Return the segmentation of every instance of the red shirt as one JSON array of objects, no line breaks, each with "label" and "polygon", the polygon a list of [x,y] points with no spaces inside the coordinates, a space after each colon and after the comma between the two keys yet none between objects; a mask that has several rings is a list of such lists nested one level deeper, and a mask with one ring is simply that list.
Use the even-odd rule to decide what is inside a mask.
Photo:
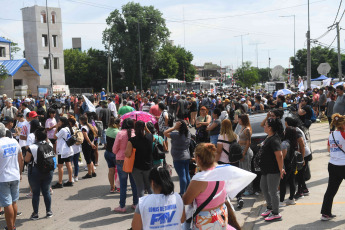
[{"label": "red shirt", "polygon": [[161,111],[159,111],[158,103],[157,105],[151,106],[150,111],[149,109],[149,113],[156,117],[159,117],[161,115]]}]

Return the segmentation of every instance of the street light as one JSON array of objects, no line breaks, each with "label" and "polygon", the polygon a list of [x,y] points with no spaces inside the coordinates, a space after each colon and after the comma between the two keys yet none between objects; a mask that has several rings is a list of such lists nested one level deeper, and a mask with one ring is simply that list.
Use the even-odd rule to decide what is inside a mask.
[{"label": "street light", "polygon": [[244,65],[243,58],[243,36],[246,36],[250,34],[248,33],[246,34],[239,35],[237,36],[233,36],[236,37],[241,37],[241,41],[242,53],[242,76],[244,79],[243,65]]},{"label": "street light", "polygon": [[278,16],[281,17],[293,17],[294,19],[294,61],[293,66],[294,64],[294,72],[293,70],[295,84],[296,87],[296,79],[297,81],[296,76],[296,70],[295,61],[296,57],[295,50],[295,15],[287,15],[285,16]]}]

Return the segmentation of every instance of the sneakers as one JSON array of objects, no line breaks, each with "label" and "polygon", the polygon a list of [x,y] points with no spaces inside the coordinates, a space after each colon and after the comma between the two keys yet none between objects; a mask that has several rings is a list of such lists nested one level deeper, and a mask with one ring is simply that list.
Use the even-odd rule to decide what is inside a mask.
[{"label": "sneakers", "polygon": [[111,188],[110,191],[110,193],[115,193],[115,188]]},{"label": "sneakers", "polygon": [[114,212],[122,213],[126,213],[126,208],[124,207],[125,208],[121,208],[120,206],[116,208],[115,207]]},{"label": "sneakers", "polygon": [[241,198],[237,200],[237,208],[240,209],[243,207],[244,203],[243,199]]},{"label": "sneakers", "polygon": [[92,175],[86,174],[86,175],[81,178],[83,179],[87,179],[92,178]]},{"label": "sneakers", "polygon": [[64,183],[63,186],[68,187],[72,187],[73,186],[73,182],[67,181],[69,182]]},{"label": "sneakers", "polygon": [[290,200],[291,199],[287,199],[286,203],[285,201],[286,205],[295,205],[296,203],[294,199]]},{"label": "sneakers", "polygon": [[92,177],[96,177],[98,175],[96,173],[92,173]]},{"label": "sneakers", "polygon": [[132,204],[131,207],[134,211],[135,210],[137,206],[137,205]]},{"label": "sneakers", "polygon": [[50,218],[54,216],[53,215],[52,211],[50,211],[46,213],[46,218]]},{"label": "sneakers", "polygon": [[2,216],[6,213],[4,211],[0,211],[0,216]]},{"label": "sneakers", "polygon": [[323,213],[320,219],[323,221],[328,221],[336,217],[336,215],[331,215],[333,214],[329,215],[325,215]]},{"label": "sneakers", "polygon": [[304,189],[302,192],[304,196],[309,196],[309,190],[308,189]]},{"label": "sneakers", "polygon": [[265,219],[265,221],[270,221],[281,220],[282,218],[282,217],[279,213],[276,215],[271,212]]},{"label": "sneakers", "polygon": [[22,215],[22,212],[17,212],[17,217]]},{"label": "sneakers", "polygon": [[304,197],[303,193],[296,193],[294,197],[295,200],[297,200],[301,198],[305,198]]},{"label": "sneakers", "polygon": [[57,182],[56,184],[52,186],[52,189],[56,189],[63,188],[63,185]]},{"label": "sneakers", "polygon": [[33,195],[32,192],[28,192],[30,193],[26,194],[26,198],[32,198]]},{"label": "sneakers", "polygon": [[262,213],[261,214],[262,217],[266,217],[270,215],[272,211],[271,209],[267,209]]},{"label": "sneakers", "polygon": [[78,180],[78,176],[75,176],[74,178],[74,182],[78,182],[79,178]]},{"label": "sneakers", "polygon": [[30,217],[31,220],[38,220],[39,218],[38,214],[37,214],[33,212]]}]

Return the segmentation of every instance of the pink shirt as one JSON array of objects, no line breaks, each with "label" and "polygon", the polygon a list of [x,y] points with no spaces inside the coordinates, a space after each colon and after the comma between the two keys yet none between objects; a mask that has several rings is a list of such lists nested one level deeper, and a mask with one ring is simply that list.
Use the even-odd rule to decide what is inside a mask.
[{"label": "pink shirt", "polygon": [[[54,118],[48,118],[45,123],[45,128],[50,128],[57,124],[56,119]],[[54,135],[56,128],[54,128],[49,131],[47,131],[47,135],[48,139],[54,139]]]},{"label": "pink shirt", "polygon": [[[128,136],[126,128],[125,130],[124,130],[119,131],[116,137],[114,144],[112,148],[112,151],[115,155],[116,153],[116,160],[124,160],[125,156],[125,151],[127,146],[128,140]],[[132,129],[132,132],[131,137],[133,137],[135,136],[134,129]]]},{"label": "pink shirt", "polygon": [[159,117],[161,115],[161,111],[159,109],[158,103],[157,105],[152,106],[150,109],[149,113],[155,116],[155,117]]},{"label": "pink shirt", "polygon": [[[214,197],[204,208],[205,209],[211,209],[216,207],[224,203],[226,198],[225,181],[220,181],[219,184],[219,186],[215,196]],[[204,192],[200,193],[195,199],[198,207],[210,196],[213,191],[217,182],[213,181],[212,182],[208,182],[208,185]]]}]

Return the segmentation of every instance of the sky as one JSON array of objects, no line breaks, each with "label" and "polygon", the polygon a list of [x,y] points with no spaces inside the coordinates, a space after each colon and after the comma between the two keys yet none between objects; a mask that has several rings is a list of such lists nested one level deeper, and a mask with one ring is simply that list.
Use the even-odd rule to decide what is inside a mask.
[{"label": "sky", "polygon": [[[306,48],[306,34],[308,27],[308,15],[307,0],[198,0],[139,0],[140,5],[152,5],[163,13],[167,26],[171,33],[170,40],[192,52],[194,56],[193,64],[202,65],[206,62],[211,62],[224,66],[236,68],[241,65],[242,57],[241,35],[243,35],[243,60],[252,62],[254,66],[258,65],[261,69],[269,66],[268,57],[271,58],[270,68],[280,64],[285,68],[289,67],[289,57],[294,56],[294,24],[293,17],[279,17],[282,16],[295,15],[296,23],[296,50]],[[81,37],[83,51],[91,48],[104,49],[102,42],[102,33],[106,26],[105,20],[114,9],[119,9],[129,1],[121,0],[48,0],[48,6],[60,7],[62,11],[63,43],[64,49],[72,48],[72,37]],[[0,36],[8,38],[18,43],[21,49],[24,50],[24,44],[21,8],[36,5],[45,5],[45,0],[0,0]],[[310,16],[311,38],[315,39],[325,33],[328,27],[333,24],[341,0],[310,0]],[[319,41],[325,44],[331,44],[336,35],[336,30],[332,30]],[[344,33],[342,29],[340,33],[341,44],[344,48]],[[338,21],[345,9],[344,2],[339,11]],[[22,51],[14,57],[22,59]],[[345,18],[340,22],[340,26],[344,25]],[[258,60],[256,53],[256,46],[258,50]],[[332,45],[336,47],[336,40]]]}]

